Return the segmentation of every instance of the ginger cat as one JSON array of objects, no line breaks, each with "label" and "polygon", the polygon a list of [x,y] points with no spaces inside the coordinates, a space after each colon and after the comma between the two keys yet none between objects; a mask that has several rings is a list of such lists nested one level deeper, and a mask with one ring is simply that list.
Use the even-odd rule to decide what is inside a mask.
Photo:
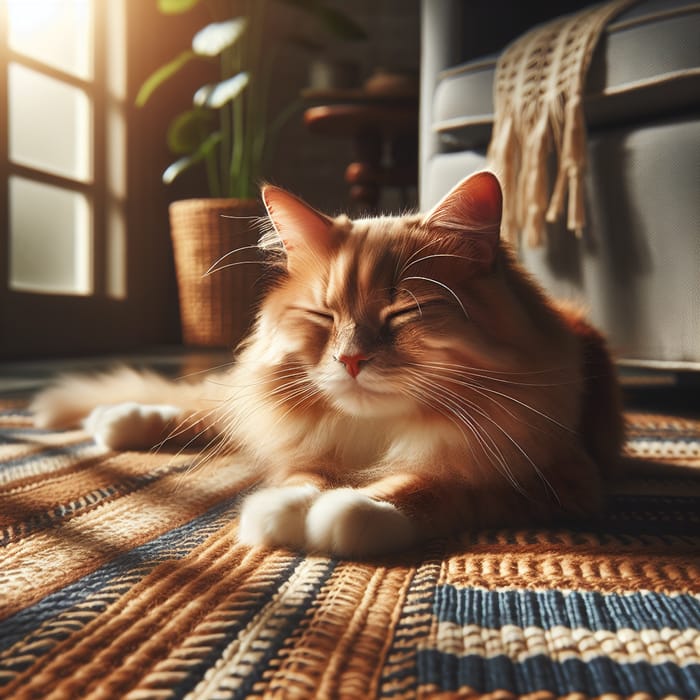
[{"label": "ginger cat", "polygon": [[617,461],[624,433],[614,369],[602,337],[576,312],[548,300],[499,238],[502,198],[499,182],[490,172],[480,172],[462,181],[428,214],[353,220],[327,217],[280,188],[265,186],[261,192],[272,224],[259,243],[280,271],[263,301],[254,326],[231,369],[196,383],[179,383],[127,369],[96,377],[68,377],[39,395],[33,403],[37,426],[57,428],[83,423],[98,441],[114,449],[148,448],[170,434],[186,441],[197,435],[218,435],[226,449],[241,451],[260,468],[263,484],[243,502],[238,537],[251,545],[281,546],[339,556],[363,557],[397,551],[427,539],[472,527],[546,521],[559,515],[592,513],[601,505],[601,480]]}]

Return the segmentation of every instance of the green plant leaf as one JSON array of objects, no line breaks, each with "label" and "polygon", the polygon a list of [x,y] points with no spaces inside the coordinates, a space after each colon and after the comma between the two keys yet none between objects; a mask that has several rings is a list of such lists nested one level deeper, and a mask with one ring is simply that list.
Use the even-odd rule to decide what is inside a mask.
[{"label": "green plant leaf", "polygon": [[193,103],[195,107],[200,108],[205,107],[210,96],[215,88],[215,84],[205,84],[197,89],[193,97]]},{"label": "green plant leaf", "polygon": [[247,25],[247,18],[243,17],[237,17],[225,21],[212,23],[203,28],[196,33],[192,40],[192,47],[195,53],[199,55],[212,57],[220,54],[227,48],[233,45],[238,40],[245,30]]},{"label": "green plant leaf", "polygon": [[199,4],[200,0],[158,0],[158,10],[164,14],[179,14],[187,11]]},{"label": "green plant leaf", "polygon": [[135,104],[139,107],[145,105],[148,100],[156,89],[164,82],[174,75],[196,55],[191,49],[187,49],[166,64],[162,66],[149,76],[142,85],[136,97]]},{"label": "green plant leaf", "polygon": [[328,6],[321,0],[279,0],[279,1],[304,11],[316,17],[326,30],[339,38],[346,40],[363,40],[367,39],[367,35],[364,29],[350,17],[341,11]]},{"label": "green plant leaf", "polygon": [[172,183],[176,178],[191,167],[201,162],[212,154],[217,145],[221,142],[222,136],[220,132],[214,132],[206,139],[201,144],[194,153],[183,157],[179,159],[166,168],[162,175],[162,182],[167,185]]},{"label": "green plant leaf", "polygon": [[249,73],[244,71],[232,77],[213,85],[207,85],[202,87],[195,93],[194,102],[196,106],[204,106],[214,109],[219,109],[225,104],[237,97],[245,88],[249,82]]},{"label": "green plant leaf", "polygon": [[203,142],[213,126],[214,116],[210,111],[199,109],[192,109],[177,115],[171,122],[167,131],[167,143],[171,152],[178,155],[192,154]]}]

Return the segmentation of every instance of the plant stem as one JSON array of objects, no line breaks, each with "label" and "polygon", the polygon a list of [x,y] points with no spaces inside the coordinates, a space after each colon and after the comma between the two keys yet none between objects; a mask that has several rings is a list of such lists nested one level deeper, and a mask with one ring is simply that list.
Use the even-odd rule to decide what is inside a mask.
[{"label": "plant stem", "polygon": [[208,185],[208,189],[213,197],[220,197],[222,193],[217,170],[216,153],[214,150],[213,152],[206,156],[205,160]]},{"label": "plant stem", "polygon": [[[230,181],[229,164],[227,156],[230,151],[232,138],[231,115],[231,106],[227,104],[221,108],[219,113],[220,125],[222,136],[222,141],[218,150],[220,159],[219,164],[223,193],[226,196],[230,196]],[[236,63],[232,49],[227,49],[222,52],[221,59],[221,78],[223,79],[229,76],[235,68]]]},{"label": "plant stem", "polygon": [[242,197],[241,192],[245,137],[244,128],[244,93],[234,99],[232,112],[233,122],[233,145],[230,166],[229,178],[230,186],[230,196]]},{"label": "plant stem", "polygon": [[[233,139],[232,143],[228,177],[229,187],[229,196],[238,197],[245,196],[242,186],[242,178],[245,138],[244,105],[247,96],[247,91],[250,87],[250,83],[247,88],[233,100],[231,112]],[[248,18],[248,25],[247,29],[240,38],[236,46],[237,63],[235,67],[238,72],[247,68],[246,54],[252,22],[246,5],[245,14]]]},{"label": "plant stem", "polygon": [[269,89],[269,65],[266,54],[263,50],[263,42],[266,29],[267,5],[267,0],[253,0],[251,9],[254,28],[251,38],[250,57],[250,65],[255,67],[254,85],[255,89],[250,91],[248,97],[248,113],[247,166],[245,174],[249,197],[253,195],[252,191],[258,183],[260,175],[260,161],[265,138],[266,122],[266,106]]}]

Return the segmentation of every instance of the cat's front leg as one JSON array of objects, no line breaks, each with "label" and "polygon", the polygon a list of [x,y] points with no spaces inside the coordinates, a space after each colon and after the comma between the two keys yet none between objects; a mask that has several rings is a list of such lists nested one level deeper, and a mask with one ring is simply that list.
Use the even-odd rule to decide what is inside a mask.
[{"label": "cat's front leg", "polygon": [[358,489],[345,488],[326,491],[316,498],[306,517],[306,546],[308,550],[344,557],[375,556],[404,550],[414,543],[416,534],[414,526],[410,519],[395,506],[387,501],[375,500]]},{"label": "cat's front leg", "polygon": [[300,480],[298,476],[283,486],[264,488],[247,497],[241,510],[238,538],[243,544],[276,547],[287,547],[298,550],[334,556],[353,557],[371,556],[403,550],[414,542],[415,532],[412,522],[391,503],[373,498],[357,489],[347,488],[332,488],[316,476],[309,475],[308,480]]},{"label": "cat's front leg", "polygon": [[244,501],[239,520],[238,538],[241,543],[254,546],[285,547],[303,551],[306,547],[306,518],[311,505],[321,492],[312,484],[306,484],[264,488],[248,496]]}]

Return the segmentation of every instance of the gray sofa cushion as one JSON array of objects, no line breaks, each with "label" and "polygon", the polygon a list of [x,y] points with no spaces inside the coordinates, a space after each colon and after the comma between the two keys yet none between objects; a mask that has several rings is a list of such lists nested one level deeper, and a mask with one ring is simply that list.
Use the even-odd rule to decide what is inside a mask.
[{"label": "gray sofa cushion", "polygon": [[[671,114],[700,104],[700,4],[671,0],[648,0],[634,6],[620,15],[609,25],[594,54],[588,74],[585,101],[587,124],[592,128]],[[432,126],[446,148],[478,147],[487,145],[493,120],[493,86],[497,57],[493,56],[446,69],[438,77],[432,112]]]},{"label": "gray sofa cushion", "polygon": [[[589,130],[586,193],[588,225],[579,240],[558,223],[547,227],[547,245],[533,250],[522,245],[520,254],[526,266],[553,295],[578,301],[588,308],[592,320],[606,333],[620,361],[642,366],[700,370],[700,55],[700,3],[676,0],[646,0],[631,7],[609,26],[594,55],[587,82],[585,100]],[[461,64],[464,36],[460,33],[469,21],[473,0],[422,0],[421,118],[420,203],[426,211],[458,181],[486,165],[485,155],[493,120],[492,87],[496,63],[494,56]]]}]

